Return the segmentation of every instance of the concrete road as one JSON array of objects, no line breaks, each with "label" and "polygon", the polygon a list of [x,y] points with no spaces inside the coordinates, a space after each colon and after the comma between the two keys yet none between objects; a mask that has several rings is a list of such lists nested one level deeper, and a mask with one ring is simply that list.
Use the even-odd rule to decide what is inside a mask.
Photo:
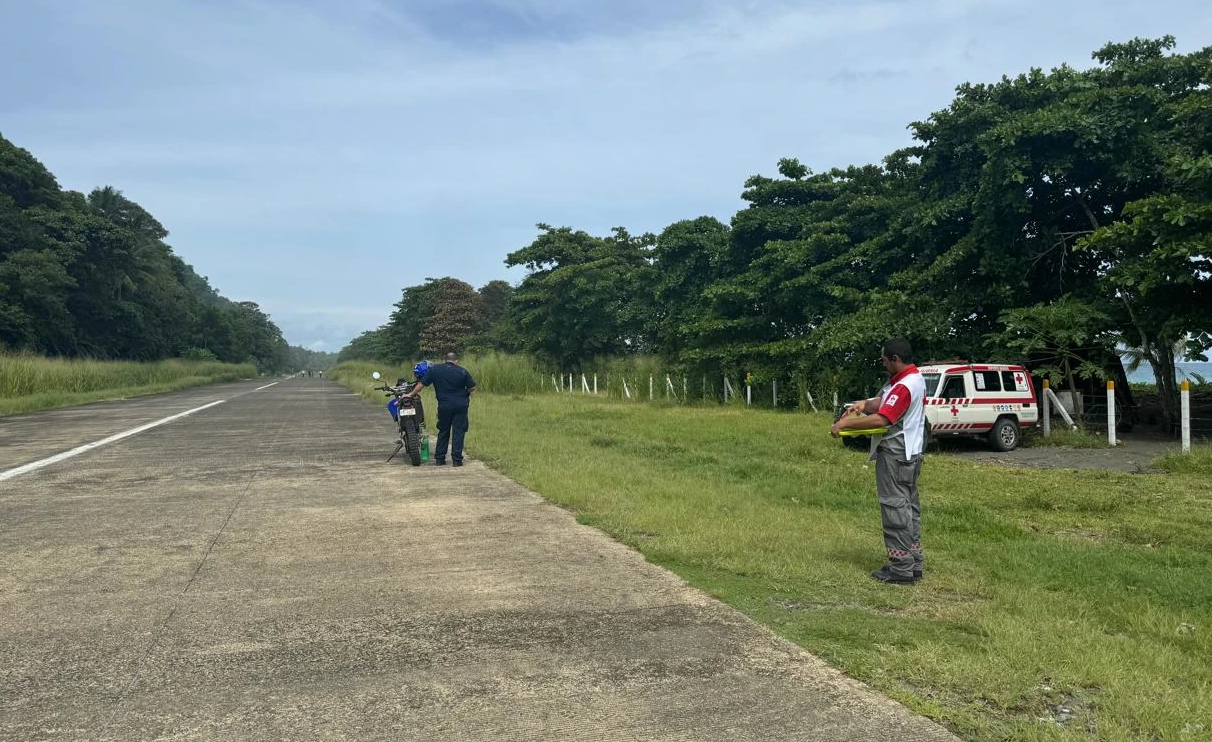
[{"label": "concrete road", "polygon": [[387,416],[330,381],[296,378],[265,389],[246,383],[0,419],[0,473],[220,399],[223,403],[0,482],[0,740],[715,740],[948,740],[949,733],[840,674],[516,484],[473,461],[461,469],[385,464],[392,440]]}]

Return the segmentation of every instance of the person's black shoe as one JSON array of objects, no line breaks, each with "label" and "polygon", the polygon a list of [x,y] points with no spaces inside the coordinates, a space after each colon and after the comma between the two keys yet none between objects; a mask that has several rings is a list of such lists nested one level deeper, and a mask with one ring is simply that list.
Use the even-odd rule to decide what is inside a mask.
[{"label": "person's black shoe", "polygon": [[456,460],[452,462],[454,467],[459,467],[463,466],[464,461],[460,460]]},{"label": "person's black shoe", "polygon": [[446,464],[445,460],[437,459],[434,460],[434,465],[437,466],[442,466],[446,465]]},{"label": "person's black shoe", "polygon": [[893,584],[902,584],[911,585],[915,583],[916,579],[911,575],[899,575],[893,572],[886,566],[871,573],[871,577],[876,580],[884,583]]},{"label": "person's black shoe", "polygon": [[914,581],[918,581],[922,579],[923,575],[923,570],[919,569],[916,569],[912,572]]}]

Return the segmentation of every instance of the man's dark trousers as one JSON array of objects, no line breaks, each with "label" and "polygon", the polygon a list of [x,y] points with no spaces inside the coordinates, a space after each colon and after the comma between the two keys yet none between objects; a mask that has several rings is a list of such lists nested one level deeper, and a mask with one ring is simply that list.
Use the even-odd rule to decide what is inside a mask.
[{"label": "man's dark trousers", "polygon": [[451,457],[454,462],[462,462],[465,435],[469,428],[468,413],[468,407],[452,407],[448,405],[439,405],[437,421],[438,432],[434,457],[436,461],[445,461],[448,445],[450,445]]}]

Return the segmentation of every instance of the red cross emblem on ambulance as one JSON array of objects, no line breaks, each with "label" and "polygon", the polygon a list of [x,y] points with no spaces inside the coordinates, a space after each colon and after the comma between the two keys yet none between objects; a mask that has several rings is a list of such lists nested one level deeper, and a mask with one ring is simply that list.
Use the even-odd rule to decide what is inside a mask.
[{"label": "red cross emblem on ambulance", "polygon": [[1020,388],[1024,386],[1024,381],[1022,372],[1018,372],[1014,375],[1016,386]]},{"label": "red cross emblem on ambulance", "polygon": [[952,412],[953,417],[957,417],[958,415],[959,409],[957,406],[953,405],[950,410],[951,414]]}]

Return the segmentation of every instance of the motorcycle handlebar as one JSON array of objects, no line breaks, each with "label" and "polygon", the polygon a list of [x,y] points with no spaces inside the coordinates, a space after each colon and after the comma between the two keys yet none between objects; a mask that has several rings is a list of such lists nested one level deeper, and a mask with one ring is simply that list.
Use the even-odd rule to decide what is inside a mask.
[{"label": "motorcycle handlebar", "polygon": [[401,394],[405,393],[404,387],[393,387],[385,385],[380,387],[374,387],[375,390],[386,392],[389,396],[395,394]]}]

